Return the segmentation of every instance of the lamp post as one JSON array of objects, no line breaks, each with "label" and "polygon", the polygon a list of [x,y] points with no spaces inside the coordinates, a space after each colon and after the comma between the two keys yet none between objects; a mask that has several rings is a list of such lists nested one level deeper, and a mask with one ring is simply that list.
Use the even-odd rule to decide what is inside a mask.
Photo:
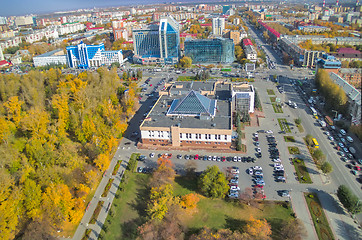
[{"label": "lamp post", "polygon": [[335,119],[337,119],[338,111],[334,110],[331,111],[334,112],[335,112]]}]

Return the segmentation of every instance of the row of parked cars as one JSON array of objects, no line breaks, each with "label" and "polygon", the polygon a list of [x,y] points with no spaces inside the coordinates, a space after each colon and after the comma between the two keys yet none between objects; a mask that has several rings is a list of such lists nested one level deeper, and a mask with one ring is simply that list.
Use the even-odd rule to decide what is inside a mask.
[{"label": "row of parked cars", "polygon": [[284,166],[282,164],[280,157],[280,153],[278,148],[277,147],[277,143],[275,138],[273,134],[269,134],[268,136],[267,134],[267,139],[269,148],[269,152],[271,160],[273,161],[274,173],[275,181],[280,182],[284,182],[286,181],[285,176]]},{"label": "row of parked cars", "polygon": [[247,169],[247,173],[252,176],[254,184],[253,185],[253,194],[255,199],[265,199],[266,197],[266,196],[264,192],[265,181],[264,180],[263,171],[262,167],[258,166],[254,166]]},{"label": "row of parked cars", "polygon": [[240,198],[239,197],[240,188],[238,185],[239,181],[239,168],[235,166],[227,168],[227,175],[229,178],[229,184],[230,190],[229,188],[229,193],[228,197],[234,199]]}]

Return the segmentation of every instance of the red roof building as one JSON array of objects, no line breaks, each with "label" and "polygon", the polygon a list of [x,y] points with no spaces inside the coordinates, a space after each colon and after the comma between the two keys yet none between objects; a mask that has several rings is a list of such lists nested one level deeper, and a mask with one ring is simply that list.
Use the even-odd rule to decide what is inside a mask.
[{"label": "red roof building", "polygon": [[249,45],[253,45],[250,39],[243,39],[243,45],[245,46]]},{"label": "red roof building", "polygon": [[274,29],[269,26],[265,23],[260,20],[258,21],[260,25],[266,29],[270,34],[275,35],[273,36],[277,39],[279,39],[281,34]]},{"label": "red roof building", "polygon": [[1,60],[0,63],[0,68],[5,67],[10,65],[10,63],[5,60]]}]

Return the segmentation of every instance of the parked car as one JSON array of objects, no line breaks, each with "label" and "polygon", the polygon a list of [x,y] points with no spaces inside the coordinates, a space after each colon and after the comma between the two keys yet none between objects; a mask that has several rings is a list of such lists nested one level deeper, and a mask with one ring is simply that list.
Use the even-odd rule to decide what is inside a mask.
[{"label": "parked car", "polygon": [[354,141],[352,137],[348,136],[346,138],[348,142],[352,143]]},{"label": "parked car", "polygon": [[290,197],[289,191],[287,190],[281,190],[277,192],[279,193],[278,194],[283,197]]}]

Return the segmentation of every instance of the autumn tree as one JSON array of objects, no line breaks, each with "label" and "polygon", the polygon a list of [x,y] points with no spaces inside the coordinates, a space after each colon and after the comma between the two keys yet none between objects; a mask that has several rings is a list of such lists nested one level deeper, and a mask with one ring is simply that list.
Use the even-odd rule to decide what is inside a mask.
[{"label": "autumn tree", "polygon": [[196,207],[198,202],[199,202],[200,198],[199,197],[196,193],[189,193],[191,194],[187,194],[181,197],[181,201],[180,203],[182,207],[192,209]]},{"label": "autumn tree", "polygon": [[209,197],[216,198],[223,198],[228,191],[229,190],[228,183],[225,176],[219,169],[217,166],[208,166],[206,170],[203,172],[198,180],[198,186],[201,192],[205,195]]},{"label": "autumn tree", "polygon": [[163,158],[162,157],[158,159],[158,165],[157,169],[153,172],[149,185],[152,187],[157,187],[161,186],[165,184],[169,184],[173,183],[175,176],[175,172],[172,167],[174,167],[172,163],[169,159]]},{"label": "autumn tree", "polygon": [[151,220],[152,219],[162,220],[167,212],[169,207],[172,203],[173,195],[173,188],[171,184],[165,184],[158,187],[152,187],[150,193],[150,200],[147,206],[146,212],[147,212]]},{"label": "autumn tree", "polygon": [[244,230],[246,233],[255,239],[265,240],[270,239],[271,239],[270,234],[271,236],[272,232],[270,224],[264,219],[258,220],[260,219],[254,219],[254,217],[252,216],[250,216],[249,220]]},{"label": "autumn tree", "polygon": [[185,56],[179,60],[179,67],[182,68],[190,68],[192,64],[192,59],[189,57]]},{"label": "autumn tree", "polygon": [[36,184],[36,182],[30,179],[27,179],[24,184],[23,192],[24,194],[24,206],[25,206],[28,217],[34,219],[40,219],[41,217],[41,198],[42,194],[40,186]]},{"label": "autumn tree", "polygon": [[19,101],[19,98],[16,96],[12,96],[14,97],[10,97],[4,104],[5,109],[6,111],[7,119],[12,121],[17,125],[18,125],[22,117],[22,114],[21,107],[24,102],[23,101]]}]

